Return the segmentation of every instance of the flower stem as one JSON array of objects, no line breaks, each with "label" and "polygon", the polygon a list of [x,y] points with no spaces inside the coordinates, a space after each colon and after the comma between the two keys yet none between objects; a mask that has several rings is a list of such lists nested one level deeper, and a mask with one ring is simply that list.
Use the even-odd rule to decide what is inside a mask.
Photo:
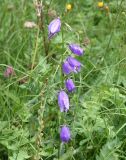
[{"label": "flower stem", "polygon": [[44,17],[45,19],[44,15],[43,10],[41,7],[40,21],[40,30],[42,31],[43,37],[43,43],[46,57],[47,56],[48,56],[49,45],[46,39],[45,29],[44,24]]}]

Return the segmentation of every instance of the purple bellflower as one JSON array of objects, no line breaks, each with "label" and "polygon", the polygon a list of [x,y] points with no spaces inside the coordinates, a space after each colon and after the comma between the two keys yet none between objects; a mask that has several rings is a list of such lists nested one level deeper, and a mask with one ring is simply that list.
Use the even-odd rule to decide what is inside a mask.
[{"label": "purple bellflower", "polygon": [[75,54],[80,56],[83,55],[83,49],[77,44],[69,44],[69,49]]},{"label": "purple bellflower", "polygon": [[63,73],[67,75],[71,73],[71,72],[75,72],[76,73],[80,71],[81,69],[82,64],[77,60],[74,58],[70,56],[69,56],[63,64],[62,67]]},{"label": "purple bellflower", "polygon": [[61,129],[60,134],[60,138],[62,142],[68,142],[69,141],[71,137],[70,133],[70,129],[66,126],[64,125]]},{"label": "purple bellflower", "polygon": [[65,91],[60,91],[58,95],[58,104],[60,108],[60,111],[63,112],[65,111],[66,113],[69,109],[69,98]]},{"label": "purple bellflower", "polygon": [[58,104],[60,108],[60,111],[63,112],[65,111],[66,113],[69,109],[69,98],[67,94],[65,93],[67,92],[61,91],[60,91],[58,95]]},{"label": "purple bellflower", "polygon": [[81,69],[82,64],[77,60],[74,58],[70,56],[67,58],[67,61],[70,65],[72,68],[74,73],[75,72],[76,73],[80,71]]},{"label": "purple bellflower", "polygon": [[49,33],[48,38],[51,39],[56,33],[60,32],[61,22],[59,17],[50,22],[50,24],[48,26],[48,31]]},{"label": "purple bellflower", "polygon": [[8,78],[9,77],[12,75],[16,75],[15,74],[14,70],[12,66],[8,66],[5,71],[4,73],[4,77]]},{"label": "purple bellflower", "polygon": [[67,81],[66,79],[65,85],[68,91],[71,92],[75,90],[75,86],[72,79],[68,79]]},{"label": "purple bellflower", "polygon": [[73,73],[73,69],[67,61],[67,60],[63,63],[62,67],[63,73],[65,73],[67,75],[71,73],[72,71]]}]

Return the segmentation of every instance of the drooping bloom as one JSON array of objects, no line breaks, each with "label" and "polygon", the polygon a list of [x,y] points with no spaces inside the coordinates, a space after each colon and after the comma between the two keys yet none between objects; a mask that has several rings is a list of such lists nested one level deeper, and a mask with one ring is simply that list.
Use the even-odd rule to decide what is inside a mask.
[{"label": "drooping bloom", "polygon": [[70,133],[70,129],[66,126],[65,125],[61,128],[60,133],[60,138],[62,142],[68,142],[69,141],[71,137]]},{"label": "drooping bloom", "polygon": [[73,69],[67,61],[67,60],[63,63],[62,67],[63,73],[65,73],[67,75],[71,73],[72,71],[73,73]]},{"label": "drooping bloom", "polygon": [[49,33],[48,37],[49,39],[53,37],[56,33],[60,32],[61,22],[59,16],[58,18],[53,20],[54,21],[51,21],[48,27],[48,31]]},{"label": "drooping bloom", "polygon": [[12,66],[8,66],[5,71],[4,73],[4,77],[8,77],[12,75],[15,75],[15,72]]},{"label": "drooping bloom", "polygon": [[69,109],[69,98],[65,91],[60,91],[58,95],[58,104],[60,108],[60,111],[63,112],[65,111],[66,113]]},{"label": "drooping bloom", "polygon": [[81,69],[82,64],[77,60],[74,58],[70,56],[67,58],[67,61],[71,67],[74,73],[75,72],[76,73],[80,71]]},{"label": "drooping bloom", "polygon": [[74,58],[70,56],[69,56],[63,64],[62,67],[63,73],[67,75],[71,73],[71,72],[75,72],[76,73],[80,71],[82,65],[79,61]]},{"label": "drooping bloom", "polygon": [[80,56],[83,55],[83,49],[77,44],[69,44],[69,49],[75,54]]},{"label": "drooping bloom", "polygon": [[71,92],[75,90],[75,86],[72,79],[68,79],[67,81],[66,79],[65,85],[68,91]]}]

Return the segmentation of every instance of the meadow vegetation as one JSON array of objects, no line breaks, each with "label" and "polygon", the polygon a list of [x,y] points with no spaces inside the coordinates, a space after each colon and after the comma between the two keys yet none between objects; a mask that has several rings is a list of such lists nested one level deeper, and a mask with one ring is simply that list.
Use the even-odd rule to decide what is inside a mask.
[{"label": "meadow vegetation", "polygon": [[[40,1],[22,0],[1,0],[0,7],[0,99],[0,160],[94,160],[126,160],[126,0],[104,0],[103,2],[96,0],[65,0],[47,0],[42,2],[42,15],[39,16],[39,7]],[[81,71],[77,73],[72,73],[68,76],[62,73],[62,65],[64,61],[70,55],[75,56],[78,61],[82,64]],[[70,107],[68,112],[61,112],[58,103],[58,94],[60,90],[65,90],[69,97],[70,101]],[[61,21],[61,30],[53,37],[48,40],[48,24],[58,16]],[[79,44],[84,51],[83,56],[77,56],[73,55],[68,47],[69,42]],[[67,125],[70,130],[70,139],[67,143],[63,143],[60,139],[60,129],[63,125]],[[75,93],[68,93],[65,87],[64,81],[68,78],[72,78],[76,87]]]}]

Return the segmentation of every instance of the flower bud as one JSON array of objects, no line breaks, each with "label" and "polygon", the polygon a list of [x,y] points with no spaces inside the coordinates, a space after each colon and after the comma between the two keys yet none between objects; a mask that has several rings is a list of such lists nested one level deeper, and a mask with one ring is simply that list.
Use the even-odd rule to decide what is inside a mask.
[{"label": "flower bud", "polygon": [[53,22],[52,20],[48,27],[48,31],[49,33],[48,38],[51,39],[56,33],[60,32],[61,23],[60,18],[56,18],[58,19],[54,19]]},{"label": "flower bud", "polygon": [[66,80],[65,84],[68,91],[71,92],[75,90],[75,86],[72,79],[67,79],[69,80]]},{"label": "flower bud", "polygon": [[83,50],[79,45],[75,44],[69,44],[69,49],[75,54],[80,56],[83,55]]},{"label": "flower bud", "polygon": [[62,142],[68,142],[70,139],[70,129],[68,127],[64,125],[61,129],[60,134],[60,138]]}]

